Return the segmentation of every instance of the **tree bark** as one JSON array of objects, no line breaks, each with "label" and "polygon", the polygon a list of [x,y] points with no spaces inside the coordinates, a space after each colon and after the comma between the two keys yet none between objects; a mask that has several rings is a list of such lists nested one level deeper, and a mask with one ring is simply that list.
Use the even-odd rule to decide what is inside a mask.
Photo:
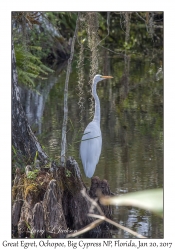
[{"label": "tree bark", "polygon": [[21,104],[20,101],[20,96],[18,86],[18,80],[16,68],[16,61],[15,56],[14,45],[12,42],[12,143],[16,156],[19,157],[24,156],[28,164],[29,163],[33,162],[33,161],[37,151],[38,153],[38,159],[43,162],[48,159],[48,157],[37,140],[29,125],[25,114]]},{"label": "tree bark", "polygon": [[[81,190],[85,189],[88,197],[89,193],[92,198],[97,198],[95,193],[98,187],[103,194],[110,195],[110,190],[106,180],[102,181],[97,177],[92,181],[90,191],[87,189],[83,182],[78,164],[71,156],[66,164],[66,167],[58,166],[54,172],[47,172],[46,170],[40,171],[35,179],[28,179],[26,174],[16,174],[15,180],[12,190],[13,203],[12,214],[12,237],[21,238],[49,238],[47,237],[56,238],[65,238],[67,234],[74,232],[83,228],[95,220],[95,219],[88,216],[91,206],[91,202],[82,194]],[[83,237],[101,238],[103,237],[110,238],[111,236],[107,223],[103,222],[102,224],[83,235]],[[111,208],[100,205],[103,212],[106,217],[111,218]],[[94,213],[100,214],[95,208]],[[97,179],[98,185],[96,182]]]}]

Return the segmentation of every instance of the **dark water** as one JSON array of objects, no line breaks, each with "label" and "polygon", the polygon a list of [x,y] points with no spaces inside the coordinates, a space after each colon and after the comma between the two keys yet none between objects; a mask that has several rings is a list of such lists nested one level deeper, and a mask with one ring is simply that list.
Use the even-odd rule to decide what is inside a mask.
[{"label": "dark water", "polygon": [[[102,58],[101,67],[101,73],[105,75],[111,75],[115,78],[113,79],[99,83],[97,91],[100,99],[101,107],[101,127],[103,143],[101,157],[96,169],[95,174],[102,179],[107,179],[109,183],[111,190],[118,195],[129,192],[154,188],[163,187],[163,82],[161,69],[161,61],[160,57],[155,55],[150,57],[108,57]],[[40,95],[31,91],[23,91],[24,106],[29,119],[33,127],[39,140],[50,157],[59,160],[60,155],[61,135],[63,116],[63,97],[66,69],[62,69],[61,73],[57,72],[49,77],[46,81],[39,84],[38,89]],[[85,177],[79,156],[79,141],[82,135],[82,131],[90,121],[89,107],[88,80],[88,74],[85,75],[85,92],[84,96],[85,100],[82,120],[80,123],[80,110],[78,104],[79,98],[77,94],[77,69],[73,66],[72,73],[70,77],[69,90],[69,116],[67,138],[68,145],[67,156],[74,156],[79,164],[85,183],[89,186],[91,181]],[[131,207],[115,207],[113,220],[149,238],[163,238],[163,220],[147,211]],[[113,237],[118,238],[131,238],[133,236],[121,230],[113,230]]]}]

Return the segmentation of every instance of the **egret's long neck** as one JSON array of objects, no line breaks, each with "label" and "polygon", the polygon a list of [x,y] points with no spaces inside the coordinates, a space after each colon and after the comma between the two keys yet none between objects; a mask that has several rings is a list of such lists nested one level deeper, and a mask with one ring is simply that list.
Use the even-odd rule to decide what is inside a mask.
[{"label": "egret's long neck", "polygon": [[92,88],[92,94],[95,100],[95,112],[93,120],[94,121],[98,122],[100,126],[100,103],[96,90],[97,82],[93,81]]}]

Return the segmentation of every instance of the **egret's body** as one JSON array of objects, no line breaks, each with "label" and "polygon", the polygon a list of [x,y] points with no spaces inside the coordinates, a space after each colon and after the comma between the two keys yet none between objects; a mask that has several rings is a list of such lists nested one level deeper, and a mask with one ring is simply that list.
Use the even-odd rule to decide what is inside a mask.
[{"label": "egret's body", "polygon": [[106,76],[96,75],[93,80],[92,89],[92,94],[95,100],[95,112],[94,116],[93,121],[89,123],[85,130],[81,141],[80,148],[80,155],[82,162],[85,174],[88,178],[92,177],[95,171],[97,163],[98,163],[101,152],[102,144],[102,139],[100,125],[100,103],[96,90],[97,83],[102,80],[109,78],[113,78],[110,76]]}]

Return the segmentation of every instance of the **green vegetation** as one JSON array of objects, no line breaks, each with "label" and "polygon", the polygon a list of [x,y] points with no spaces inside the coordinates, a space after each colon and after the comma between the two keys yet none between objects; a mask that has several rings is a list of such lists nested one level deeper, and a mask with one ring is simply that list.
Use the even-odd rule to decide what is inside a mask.
[{"label": "green vegetation", "polygon": [[20,154],[22,153],[16,150],[16,149],[12,144],[12,168],[13,166],[12,170],[13,174],[15,173],[16,169],[16,168],[20,168],[21,171],[24,172],[24,166],[28,165],[28,159],[26,159],[26,157]]},{"label": "green vegetation", "polygon": [[77,13],[71,12],[46,12],[45,15],[48,19],[53,25],[57,29],[58,29],[64,38],[69,39],[73,35],[76,23],[77,15]]},{"label": "green vegetation", "polygon": [[[19,83],[24,84],[32,88],[35,88],[35,79],[39,78],[43,79],[47,77],[48,73],[53,71],[46,65],[46,62],[52,62],[57,59],[57,48],[61,49],[65,55],[69,54],[68,49],[65,44],[73,35],[77,17],[77,13],[73,12],[13,12],[12,16],[13,26],[13,39],[15,46]],[[158,12],[154,13],[154,23],[152,24],[148,22],[151,18],[152,13],[144,12],[135,12],[129,13],[129,21],[127,24],[125,18],[125,12],[122,13],[118,12],[98,12],[99,29],[98,34],[101,41],[98,47],[103,46],[113,52],[114,55],[118,55],[127,53],[133,56],[141,54],[144,55],[152,53],[152,50],[163,48],[162,40],[162,12]],[[87,43],[88,39],[86,29],[88,24],[86,23],[83,29],[81,28],[78,33],[78,38],[79,42]],[[51,24],[52,26],[59,35],[53,35],[45,28],[46,24],[45,23]],[[85,65],[89,64],[89,53],[87,49],[84,50],[85,58]],[[128,25],[130,32],[127,40],[125,30]],[[79,54],[75,53],[75,58],[77,58]],[[78,49],[78,42],[76,45],[76,49]]]},{"label": "green vegetation", "polygon": [[70,176],[71,178],[71,171],[70,171],[67,169],[65,169],[65,176],[69,178]]},{"label": "green vegetation", "polygon": [[33,171],[29,171],[29,172],[27,176],[28,179],[31,179],[36,180],[36,178],[38,174],[39,170],[35,169]]},{"label": "green vegetation", "polygon": [[[37,33],[37,28],[40,23],[38,20],[39,14],[34,12],[13,12],[12,16],[13,30],[13,39],[15,51],[17,71],[18,75],[18,80],[19,84],[23,84],[31,88],[35,89],[35,83],[36,83],[35,79],[39,78],[44,80],[48,74],[54,72],[41,61],[43,57],[42,48],[41,44],[36,43],[35,45],[32,41],[36,37],[32,37]],[[31,30],[36,31],[31,33]]]},{"label": "green vegetation", "polygon": [[[43,79],[45,79],[49,72],[52,73],[53,71],[42,63],[39,57],[36,56],[32,54],[32,52],[25,46],[21,44],[15,44],[15,48],[16,62],[19,83],[22,84],[24,84],[31,88],[33,88],[35,87],[35,83],[34,79],[38,78]],[[41,50],[41,47],[31,46],[33,52],[35,50],[33,49],[40,50]]]}]

